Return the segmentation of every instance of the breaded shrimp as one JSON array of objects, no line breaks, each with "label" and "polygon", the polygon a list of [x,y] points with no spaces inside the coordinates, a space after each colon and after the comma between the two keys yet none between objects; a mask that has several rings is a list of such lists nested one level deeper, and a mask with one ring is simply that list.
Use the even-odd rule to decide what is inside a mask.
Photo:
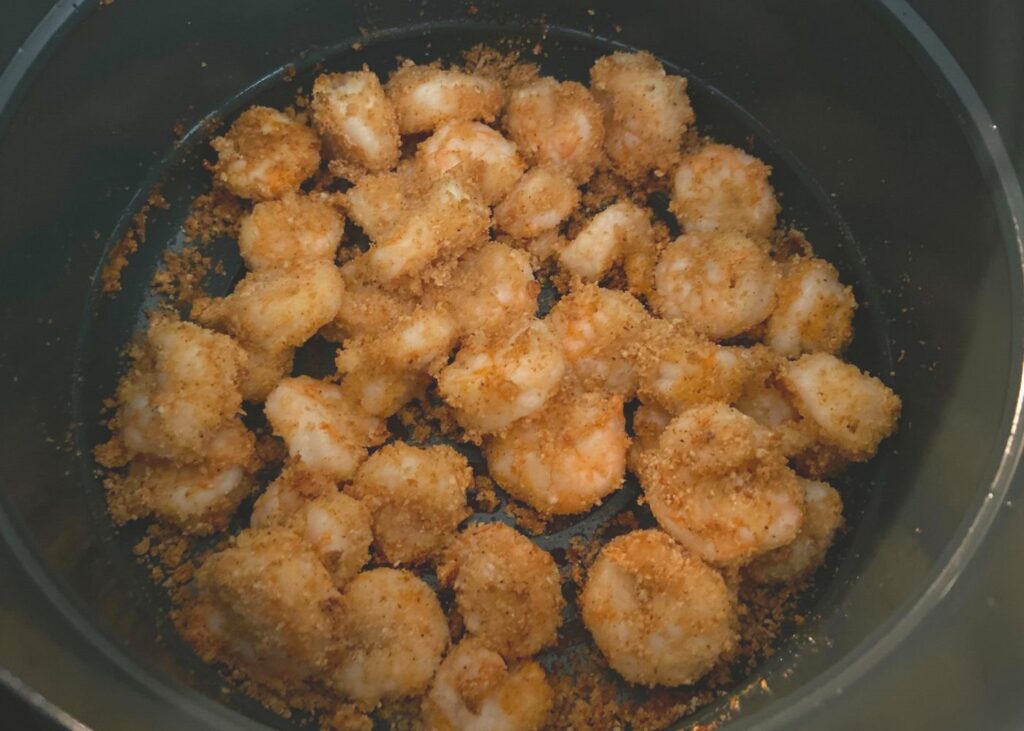
[{"label": "breaded shrimp", "polygon": [[524,239],[534,238],[555,229],[567,219],[579,203],[580,195],[575,183],[563,173],[547,167],[537,167],[525,173],[495,209],[495,222],[499,228],[513,237]]},{"label": "breaded shrimp", "polygon": [[260,202],[242,219],[238,240],[239,251],[249,270],[256,270],[299,261],[321,261],[332,262],[344,231],[344,218],[336,208],[322,196],[290,194],[280,200]]},{"label": "breaded shrimp", "polygon": [[313,83],[311,106],[313,122],[325,142],[333,162],[341,163],[331,167],[335,173],[349,177],[356,169],[377,172],[393,169],[399,160],[400,142],[396,112],[375,74],[364,70],[344,73],[322,74]]},{"label": "breaded shrimp", "polygon": [[397,170],[362,176],[344,195],[346,209],[352,221],[361,228],[371,241],[376,241],[386,235],[391,228],[422,196],[423,192],[414,165],[402,163]]},{"label": "breaded shrimp", "polygon": [[369,271],[367,254],[351,260],[340,268],[343,290],[340,307],[334,321],[321,333],[331,340],[339,341],[349,338],[378,333],[387,329],[393,321],[412,313],[415,308],[414,300],[403,293],[385,289],[373,279]]},{"label": "breaded shrimp", "polygon": [[584,390],[605,390],[629,400],[636,394],[638,379],[635,363],[634,347],[649,318],[644,306],[629,293],[606,289],[587,283],[564,297],[553,307],[546,320],[563,348],[569,368],[569,376]]},{"label": "breaded shrimp", "polygon": [[572,81],[560,82],[550,77],[543,77],[511,92],[504,122],[506,130],[530,165],[551,167],[561,170],[577,183],[586,182],[592,175],[600,159],[604,135],[603,111],[586,88],[580,84]]},{"label": "breaded shrimp", "polygon": [[418,695],[425,691],[439,666],[449,641],[448,623],[435,594],[427,584],[408,571],[381,568],[358,574],[349,584],[342,598],[341,608],[342,648],[340,660],[331,677],[333,685],[341,692],[364,708],[372,708],[382,700]]},{"label": "breaded shrimp", "polygon": [[438,671],[422,705],[422,723],[426,731],[537,731],[543,727],[553,705],[553,693],[543,668],[531,659],[509,666],[502,657],[474,638],[467,638],[451,649]]},{"label": "breaded shrimp", "polygon": [[428,300],[446,304],[462,332],[470,333],[509,329],[519,322],[533,318],[537,310],[537,298],[540,287],[534,276],[529,256],[526,252],[502,244],[491,242],[463,257],[445,285],[428,292]]},{"label": "breaded shrimp", "polygon": [[429,275],[431,267],[444,260],[456,259],[467,250],[487,240],[490,223],[490,211],[477,197],[470,187],[454,179],[444,178],[433,185],[420,204],[403,214],[384,236],[376,241],[366,256],[366,270],[373,279],[391,290],[404,288],[415,293],[422,287],[424,275]]},{"label": "breaded shrimp", "polygon": [[200,302],[193,308],[193,316],[202,324],[225,330],[245,344],[276,352],[302,345],[324,325],[332,321],[340,308],[343,286],[338,268],[330,261],[295,262],[291,266],[263,269],[247,274],[230,295]]},{"label": "breaded shrimp", "polygon": [[367,456],[367,448],[380,443],[387,438],[386,425],[382,419],[368,414],[345,397],[340,386],[303,376],[282,380],[266,400],[264,411],[275,433],[283,438],[291,456],[300,460],[306,469],[323,472],[339,480],[349,479]]},{"label": "breaded shrimp", "polygon": [[442,585],[454,587],[456,604],[469,635],[507,659],[530,656],[555,643],[563,605],[559,572],[551,556],[513,528],[500,523],[471,525],[446,549],[438,568],[438,578]]},{"label": "breaded shrimp", "polygon": [[369,510],[356,499],[340,492],[329,477],[306,472],[290,465],[258,500],[253,512],[252,527],[257,528],[275,525],[284,525],[299,535],[313,548],[339,588],[343,588],[369,560],[372,540],[371,516]]},{"label": "breaded shrimp", "polygon": [[443,399],[455,409],[455,416],[461,426],[474,432],[491,433],[501,431],[515,421],[538,411],[557,390],[565,372],[565,360],[558,342],[544,321],[535,320],[510,333],[502,332],[472,336],[460,349],[453,362],[438,373],[438,388]]},{"label": "breaded shrimp", "polygon": [[181,465],[166,461],[141,457],[132,461],[127,475],[121,484],[133,504],[129,509],[131,514],[114,517],[139,518],[152,514],[162,523],[171,524],[187,534],[202,535],[225,529],[241,502],[253,490],[253,483],[245,465],[251,461],[251,455],[243,453],[238,456],[239,463],[226,466],[212,466],[208,464]]},{"label": "breaded shrimp", "polygon": [[229,548],[209,556],[196,573],[198,601],[190,610],[184,634],[204,658],[229,661],[252,677],[277,689],[285,689],[327,671],[336,650],[341,598],[329,575],[310,546],[291,530],[282,526],[263,529],[243,531]]},{"label": "breaded shrimp", "polygon": [[245,401],[262,402],[280,380],[291,373],[294,363],[294,348],[288,347],[278,350],[273,350],[261,347],[257,344],[248,344],[245,348],[247,358],[240,384],[240,390]]},{"label": "breaded shrimp", "polygon": [[605,546],[591,568],[581,597],[582,617],[595,642],[613,669],[629,682],[650,686],[676,686],[693,684],[710,671],[717,662],[736,647],[738,622],[734,599],[720,574],[657,530],[641,530],[615,538]]},{"label": "breaded shrimp", "polygon": [[672,414],[677,414],[692,406],[713,401],[731,402],[737,399],[750,376],[751,368],[743,349],[718,345],[691,331],[681,323],[651,318],[645,324],[639,340],[635,345],[633,358],[638,375],[638,394],[643,401],[658,405]]},{"label": "breaded shrimp", "polygon": [[445,365],[458,335],[456,322],[444,306],[419,307],[412,313],[391,322],[384,333],[370,333],[346,340],[344,348],[337,353],[336,364],[339,373],[344,374],[341,391],[370,415],[389,417],[430,384],[427,374]]},{"label": "breaded shrimp", "polygon": [[224,136],[215,138],[210,144],[218,154],[218,160],[212,169],[215,179],[219,181],[232,193],[240,197],[260,201],[277,199],[297,190],[300,184],[316,172],[320,163],[320,142],[315,133],[303,124],[274,109],[256,106],[242,113]]},{"label": "breaded shrimp", "polygon": [[901,409],[901,400],[881,381],[827,353],[816,353],[803,356],[783,369],[780,381],[791,395],[796,408],[803,417],[815,425],[823,441],[854,461],[866,461],[876,454],[879,443],[893,432]]},{"label": "breaded shrimp", "polygon": [[716,144],[710,144],[682,159],[674,174],[672,197],[670,208],[686,233],[735,232],[755,237],[767,237],[774,227],[780,207],[769,182],[770,168],[759,160],[731,146]]},{"label": "breaded shrimp", "polygon": [[760,583],[785,583],[804,576],[815,570],[823,561],[837,531],[843,523],[842,502],[838,492],[826,483],[801,479],[804,489],[805,518],[800,531],[791,543],[762,555],[749,565],[746,570],[747,575]]},{"label": "breaded shrimp", "polygon": [[824,260],[814,257],[790,259],[782,268],[783,274],[778,286],[778,302],[768,322],[764,340],[767,345],[784,356],[795,357],[806,352],[841,353],[853,336],[852,321],[857,304],[850,287],[842,285],[834,267]]},{"label": "breaded shrimp", "polygon": [[238,420],[242,399],[240,387],[246,361],[246,352],[229,336],[213,332],[192,323],[179,321],[166,316],[156,316],[151,319],[144,341],[135,349],[133,366],[119,383],[117,391],[118,410],[113,421],[114,439],[120,442],[129,458],[138,454],[183,462],[198,462],[212,458],[218,434],[234,427],[242,428]]},{"label": "breaded shrimp", "polygon": [[750,374],[739,397],[734,402],[735,408],[754,419],[775,434],[781,452],[789,458],[815,448],[818,438],[817,431],[812,422],[802,417],[795,407],[792,397],[780,382],[780,375],[788,361],[767,347],[759,345],[741,351],[750,368]]},{"label": "breaded shrimp", "polygon": [[489,472],[496,482],[514,497],[525,502],[544,514],[562,515],[585,512],[621,486],[624,477],[629,439],[626,433],[622,397],[599,392],[583,393],[567,391],[554,398],[541,410],[512,424],[506,431],[484,444]]},{"label": "breaded shrimp", "polygon": [[360,468],[346,492],[367,506],[372,516],[374,543],[386,560],[394,565],[419,563],[429,559],[454,536],[458,525],[470,514],[466,500],[466,491],[472,484],[472,472],[466,459],[451,447],[439,445],[421,449],[401,442],[393,442],[373,454]]},{"label": "breaded shrimp", "polygon": [[479,75],[466,73],[455,69],[444,70],[436,67],[411,64],[397,69],[386,84],[386,91],[397,112],[400,132],[406,134],[428,132],[449,121],[473,121],[494,122],[504,103],[504,91],[497,81]]},{"label": "breaded shrimp", "polygon": [[427,180],[438,180],[447,175],[454,177],[464,184],[476,190],[487,205],[494,205],[507,195],[525,171],[526,167],[516,150],[516,146],[491,127],[477,122],[455,121],[442,124],[433,135],[419,145],[416,155],[417,168]]},{"label": "breaded shrimp", "polygon": [[766,552],[787,544],[795,538],[803,520],[803,491],[798,478],[788,467],[770,432],[745,415],[721,403],[711,403],[685,411],[671,422],[659,437],[657,447],[638,456],[637,472],[647,501],[659,525],[680,543],[709,562],[724,566],[739,566]]},{"label": "breaded shrimp", "polygon": [[737,336],[766,320],[775,308],[778,273],[764,246],[739,233],[682,235],[663,251],[655,271],[654,308],[664,317],[681,319],[698,331],[716,340]]},{"label": "breaded shrimp", "polygon": [[604,147],[617,172],[627,179],[637,179],[652,171],[661,175],[671,169],[678,157],[683,134],[695,118],[687,94],[687,79],[667,74],[654,56],[647,52],[629,53],[618,52],[599,59],[590,70],[591,92],[604,111],[605,136]]},{"label": "breaded shrimp", "polygon": [[648,211],[629,201],[620,201],[606,208],[592,218],[572,241],[558,252],[558,260],[563,269],[587,282],[597,282],[617,263],[629,258],[635,252],[641,252],[653,246],[653,234]]}]

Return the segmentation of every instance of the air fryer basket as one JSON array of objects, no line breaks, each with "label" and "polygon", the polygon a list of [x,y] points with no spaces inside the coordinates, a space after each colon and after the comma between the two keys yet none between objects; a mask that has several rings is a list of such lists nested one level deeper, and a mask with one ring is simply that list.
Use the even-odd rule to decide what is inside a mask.
[{"label": "air fryer basket", "polygon": [[[368,65],[385,73],[402,57],[454,59],[475,43],[511,44],[551,74],[583,80],[593,58],[620,47],[649,49],[688,78],[699,127],[721,141],[747,146],[772,165],[786,220],[805,231],[819,253],[836,264],[861,301],[851,359],[891,382],[905,401],[900,431],[872,464],[849,472],[841,484],[851,526],[804,602],[810,621],[780,646],[780,652],[737,686],[742,708],[730,714],[737,726],[792,727],[854,676],[882,659],[953,581],[987,526],[1020,453],[1019,435],[1010,435],[1020,396],[1022,289],[1020,251],[1014,220],[1024,209],[1001,147],[972,91],[919,20],[898,2],[833,4],[809,14],[805,3],[593,3],[565,5],[440,2],[179,2],[172,3],[58,4],[0,79],[0,221],[0,402],[2,406],[0,525],[8,547],[0,559],[0,584],[12,609],[0,615],[0,665],[76,717],[102,728],[252,727],[253,720],[286,729],[290,726],[242,695],[222,692],[220,678],[180,643],[166,619],[166,598],[131,557],[139,529],[115,530],[109,523],[90,451],[104,436],[96,418],[117,377],[120,352],[152,301],[147,285],[165,250],[179,246],[188,203],[209,178],[200,165],[214,123],[255,102],[286,105],[320,62],[333,71]],[[112,298],[99,294],[98,271],[157,183],[171,207],[151,211],[146,240],[123,274],[124,290]],[[618,507],[612,504],[541,543],[549,548],[590,529]],[[225,288],[240,264],[228,245],[213,249],[226,263]],[[724,700],[687,719],[688,724],[716,718],[726,710]]]}]

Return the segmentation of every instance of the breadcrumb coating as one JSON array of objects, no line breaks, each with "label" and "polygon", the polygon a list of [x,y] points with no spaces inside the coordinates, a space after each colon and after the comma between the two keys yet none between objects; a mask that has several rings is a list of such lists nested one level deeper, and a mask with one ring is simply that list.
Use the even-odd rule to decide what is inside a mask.
[{"label": "breadcrumb coating", "polygon": [[322,74],[314,81],[310,106],[314,125],[323,138],[332,160],[332,171],[344,177],[351,177],[354,171],[382,172],[397,166],[400,153],[400,141],[396,111],[384,91],[376,74],[365,70],[344,73]]},{"label": "breadcrumb coating", "polygon": [[497,81],[480,75],[467,73],[456,69],[443,69],[433,66],[410,64],[398,68],[388,81],[386,91],[397,112],[400,132],[404,135],[432,131],[446,122],[457,121],[478,121],[494,123],[504,104],[504,89]]}]

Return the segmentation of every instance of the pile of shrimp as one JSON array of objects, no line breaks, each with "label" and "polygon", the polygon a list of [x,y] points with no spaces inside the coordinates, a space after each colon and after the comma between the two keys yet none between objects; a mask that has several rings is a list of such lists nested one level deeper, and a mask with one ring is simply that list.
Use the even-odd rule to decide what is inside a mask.
[{"label": "pile of shrimp", "polygon": [[[316,686],[344,700],[348,726],[369,729],[369,714],[384,702],[419,697],[426,729],[539,729],[548,722],[554,694],[537,654],[558,644],[564,609],[562,580],[553,557],[509,524],[468,520],[474,472],[458,445],[408,443],[391,435],[387,419],[430,391],[449,409],[459,427],[457,441],[480,446],[490,478],[509,496],[545,516],[585,515],[621,488],[628,471],[637,477],[655,526],[616,537],[599,551],[578,598],[583,622],[608,665],[630,684],[692,685],[738,650],[738,581],[781,584],[808,576],[821,564],[843,519],[840,494],[827,482],[849,463],[868,461],[896,425],[901,402],[885,384],[840,358],[851,337],[856,300],[831,263],[783,245],[770,167],[742,150],[697,137],[685,78],[668,74],[652,55],[641,52],[606,55],[591,67],[589,85],[535,75],[512,83],[478,72],[406,62],[384,82],[368,69],[320,75],[305,114],[252,106],[215,140],[214,185],[248,203],[237,244],[248,271],[229,294],[196,302],[188,319],[155,313],[118,388],[111,440],[97,453],[115,471],[108,481],[111,512],[118,523],[148,517],[193,536],[225,532],[248,497],[257,494],[246,528],[201,562],[180,627],[198,653],[282,694]],[[275,479],[259,491],[257,439],[241,417],[260,408],[288,454]],[[339,344],[332,377],[293,375],[294,351],[315,337]],[[673,240],[644,197],[654,187],[666,193],[681,234]],[[541,272],[559,285],[561,297],[547,314],[537,314]],[[618,181],[617,194],[595,206],[585,194],[595,175]],[[314,176],[339,183],[332,193],[311,185]],[[357,230],[370,240],[365,251],[351,244]],[[447,617],[437,591],[452,597]]]}]

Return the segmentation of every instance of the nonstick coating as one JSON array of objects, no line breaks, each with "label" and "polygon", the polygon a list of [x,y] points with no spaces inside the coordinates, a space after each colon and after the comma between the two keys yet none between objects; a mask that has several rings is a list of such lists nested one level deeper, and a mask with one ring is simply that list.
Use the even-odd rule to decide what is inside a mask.
[{"label": "nonstick coating", "polygon": [[[739,684],[745,716],[810,692],[817,678],[836,671],[925,588],[960,543],[963,523],[979,510],[1002,458],[1019,382],[1019,257],[1005,243],[1006,208],[989,186],[993,174],[947,105],[951,99],[920,68],[885,11],[834,8],[811,21],[799,2],[780,2],[769,12],[753,2],[737,13],[637,3],[620,33],[613,8],[527,8],[521,14],[482,2],[473,16],[462,3],[437,4],[420,14],[396,3],[346,7],[310,2],[296,4],[290,14],[262,1],[215,10],[197,0],[157,9],[118,5],[86,17],[18,102],[5,108],[0,175],[21,171],[22,190],[0,201],[0,219],[11,223],[2,253],[0,388],[11,417],[3,427],[32,437],[3,440],[10,475],[3,487],[3,533],[31,572],[57,582],[49,597],[78,621],[73,632],[99,649],[83,651],[87,668],[111,657],[142,689],[98,675],[128,710],[166,703],[196,724],[245,724],[182,688],[148,674],[163,673],[272,726],[291,727],[240,694],[221,692],[221,679],[176,638],[166,619],[166,598],[130,555],[143,528],[111,529],[90,449],[106,437],[96,417],[124,364],[119,355],[153,301],[147,285],[165,250],[180,247],[188,202],[210,182],[202,166],[215,125],[255,102],[283,106],[310,83],[316,64],[340,71],[366,64],[382,74],[394,67],[396,56],[452,59],[477,42],[544,48],[535,59],[544,73],[584,81],[593,59],[620,46],[648,48],[688,79],[701,132],[751,150],[772,165],[785,221],[799,227],[854,288],[860,303],[851,360],[894,384],[907,405],[901,430],[873,463],[850,470],[840,483],[849,525],[801,607],[812,619],[784,643],[780,653]],[[151,211],[146,240],[123,274],[124,290],[111,298],[100,295],[95,275],[103,258],[157,184],[171,207]],[[629,487],[594,513],[537,540],[545,549],[564,548],[570,535],[589,535],[636,493]],[[208,283],[211,293],[225,292],[240,272],[235,244],[221,240],[210,249],[225,265],[225,275]],[[309,348],[298,366],[308,373],[324,369],[327,351]],[[182,119],[190,130],[173,142],[171,126]],[[710,719],[723,709],[719,703],[688,720]],[[0,644],[0,651],[18,661],[17,648]],[[288,64],[299,70],[293,81],[284,81]],[[961,244],[970,240],[974,256],[964,257]]]}]

